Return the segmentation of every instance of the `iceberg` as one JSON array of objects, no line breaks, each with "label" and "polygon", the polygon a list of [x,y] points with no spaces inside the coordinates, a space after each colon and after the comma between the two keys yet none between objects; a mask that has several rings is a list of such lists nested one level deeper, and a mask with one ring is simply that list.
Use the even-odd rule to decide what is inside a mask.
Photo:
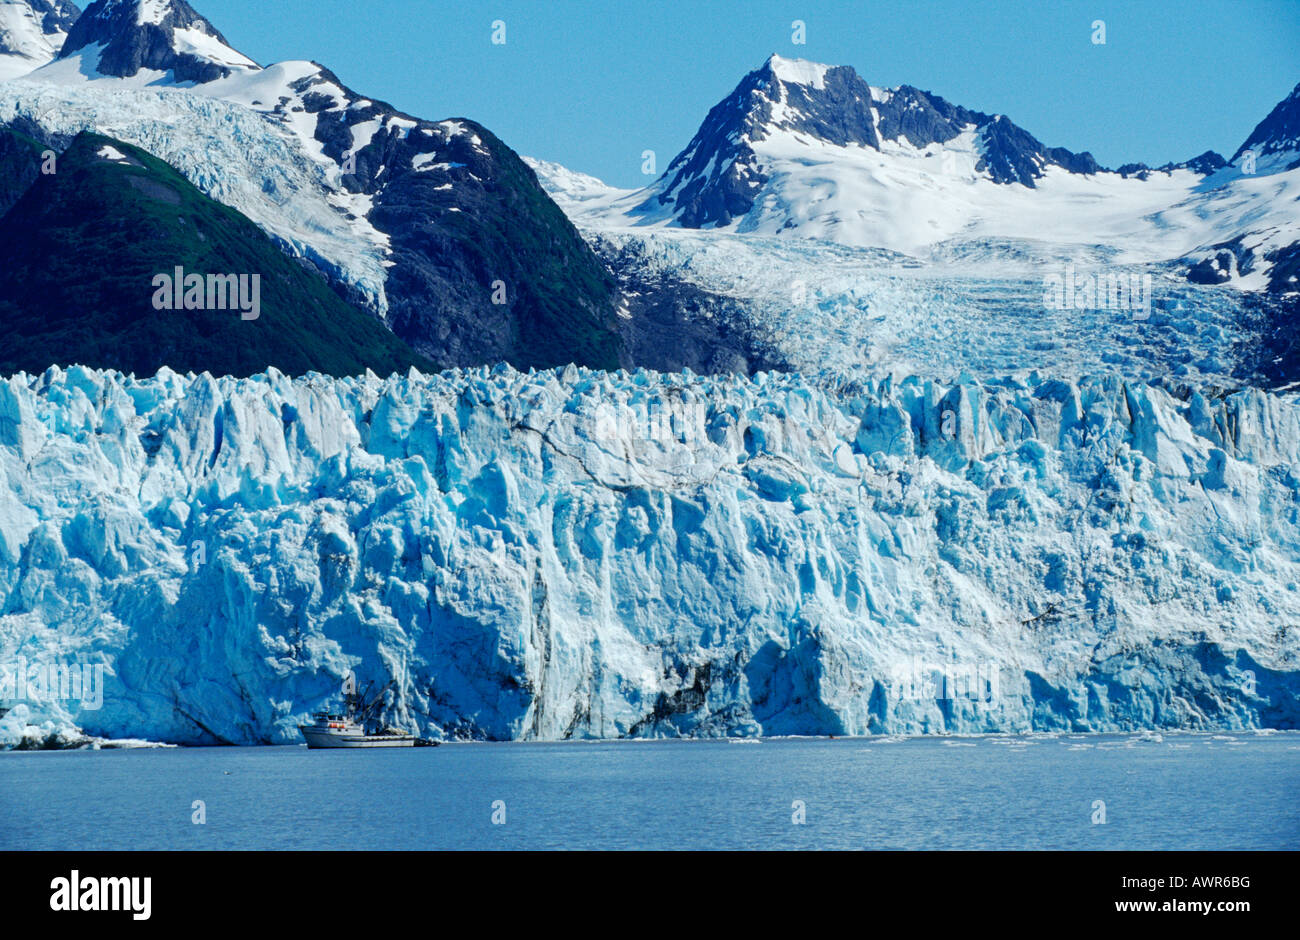
[{"label": "iceberg", "polygon": [[1033,374],[983,381],[882,377],[826,384],[794,372],[721,377],[576,369],[523,373],[501,366],[428,375],[218,378],[161,371],[146,379],[78,367],[0,380],[0,664],[103,666],[100,707],[54,689],[0,701],[0,747],[28,747],[120,738],[182,744],[292,743],[309,713],[338,703],[345,676],[384,687],[384,722],[432,738],[493,740],[637,737],[1297,728],[1300,707],[1300,403],[1253,389],[1224,393],[1100,374],[1069,381]]}]

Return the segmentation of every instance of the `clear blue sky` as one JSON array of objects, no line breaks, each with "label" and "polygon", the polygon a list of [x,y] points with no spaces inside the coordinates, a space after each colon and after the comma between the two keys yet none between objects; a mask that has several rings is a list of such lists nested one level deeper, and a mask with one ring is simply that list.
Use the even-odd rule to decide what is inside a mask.
[{"label": "clear blue sky", "polygon": [[[770,53],[852,66],[873,85],[912,84],[974,110],[1005,114],[1048,145],[1090,151],[1106,166],[1139,161],[1156,165],[1214,149],[1229,157],[1259,120],[1300,81],[1300,0],[992,0],[984,3],[907,0],[407,0],[190,0],[242,51],[264,64],[289,59],[314,59],[333,69],[349,87],[427,119],[462,116],[478,120],[521,154],[550,159],[622,186],[642,186],[641,152],[654,149],[661,171],[693,135],[707,111]],[[790,24],[798,18],[807,24],[807,45],[793,45]],[[500,18],[507,26],[505,46],[490,43],[491,23]],[[1106,21],[1106,45],[1091,43],[1093,20]]]}]

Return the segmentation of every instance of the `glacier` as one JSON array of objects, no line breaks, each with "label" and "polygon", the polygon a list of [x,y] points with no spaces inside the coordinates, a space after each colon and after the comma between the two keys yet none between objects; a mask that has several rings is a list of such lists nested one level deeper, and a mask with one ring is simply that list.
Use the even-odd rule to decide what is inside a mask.
[{"label": "glacier", "polygon": [[[888,375],[832,384],[793,372],[724,377],[576,369],[521,373],[504,366],[427,375],[288,378],[273,370],[246,380],[169,372],[141,378],[77,367],[0,380],[0,670],[13,663],[103,665],[102,707],[53,693],[0,703],[0,747],[66,746],[130,738],[181,744],[297,742],[296,724],[338,701],[343,677],[392,685],[383,697],[386,722],[438,739],[537,739],[679,736],[1296,728],[1300,711],[1300,402],[1253,389],[1209,393],[1168,378],[1144,383],[1106,372],[1069,381],[1038,373],[946,382]],[[945,676],[997,677],[950,692]]]},{"label": "glacier", "polygon": [[[1067,380],[1113,371],[1134,382],[1165,376],[1202,387],[1238,387],[1252,380],[1250,364],[1259,349],[1249,293],[1227,285],[1205,286],[1186,283],[1173,265],[1120,265],[1106,245],[1061,247],[1034,240],[972,239],[939,245],[926,261],[883,249],[867,249],[808,239],[672,229],[635,232],[582,228],[583,234],[612,269],[648,280],[666,276],[733,299],[769,357],[818,380],[853,381],[862,374],[903,378],[914,374],[954,382],[963,372],[983,377],[1039,371]],[[1102,305],[1053,307],[1045,303],[1045,284],[1049,276],[1091,278],[1124,272],[1149,277],[1146,308],[1117,309]]]},{"label": "glacier", "polygon": [[947,264],[961,254],[980,277],[992,272],[987,243],[1029,244],[1037,253],[1093,253],[1103,247],[1112,264],[1179,270],[1211,265],[1213,282],[1227,282],[1241,290],[1295,293],[1286,264],[1300,234],[1295,202],[1300,193],[1296,124],[1300,110],[1300,85],[1274,108],[1227,163],[1214,152],[1156,169],[1132,163],[1113,171],[1097,165],[1091,155],[1047,147],[1004,117],[969,111],[908,85],[886,88],[868,85],[852,68],[772,56],[709,111],[695,136],[655,181],[640,189],[620,189],[548,161],[531,161],[539,179],[579,228],[623,235],[676,229],[803,240],[888,252]]}]

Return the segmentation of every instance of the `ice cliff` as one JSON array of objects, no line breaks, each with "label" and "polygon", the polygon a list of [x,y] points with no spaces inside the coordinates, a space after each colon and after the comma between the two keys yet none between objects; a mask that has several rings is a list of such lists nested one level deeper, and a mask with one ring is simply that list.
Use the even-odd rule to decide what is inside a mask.
[{"label": "ice cliff", "polygon": [[[992,383],[877,380],[829,389],[795,375],[759,374],[754,378],[560,371],[524,374],[502,367],[427,376],[289,379],[274,372],[244,380],[160,373],[144,380],[76,368],[0,381],[0,662],[103,664],[103,707],[53,695],[0,703],[0,744],[71,742],[83,735],[197,743],[297,742],[296,723],[338,699],[342,677],[397,683],[387,697],[388,722],[435,737],[522,738],[1076,729],[1297,727],[1300,713],[1300,403],[1255,390],[1216,394],[1100,376],[1072,383],[1031,375]],[[995,671],[999,681],[967,688],[913,681],[945,669]]]}]

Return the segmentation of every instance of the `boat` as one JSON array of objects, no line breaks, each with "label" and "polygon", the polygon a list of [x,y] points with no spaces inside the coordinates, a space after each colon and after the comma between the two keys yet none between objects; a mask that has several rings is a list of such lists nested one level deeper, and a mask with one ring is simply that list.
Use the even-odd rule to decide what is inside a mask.
[{"label": "boat", "polygon": [[323,712],[313,714],[313,723],[298,726],[309,749],[437,746],[439,742],[423,739],[395,728],[385,726],[372,731],[371,718],[382,705],[382,695],[392,686],[391,682],[367,701],[366,693],[355,694],[355,684],[345,685],[346,712],[342,714]]},{"label": "boat", "polygon": [[324,713],[316,713],[312,724],[298,725],[309,749],[334,748],[403,747],[416,746],[416,736],[387,728],[375,733],[369,732],[350,716]]}]

